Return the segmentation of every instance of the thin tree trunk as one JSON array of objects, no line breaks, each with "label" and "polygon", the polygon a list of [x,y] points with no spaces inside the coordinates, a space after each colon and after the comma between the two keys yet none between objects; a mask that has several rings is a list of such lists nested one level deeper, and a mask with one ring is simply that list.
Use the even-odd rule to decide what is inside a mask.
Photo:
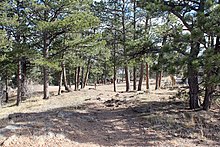
[{"label": "thin tree trunk", "polygon": [[[136,0],[134,0],[133,3],[134,3],[133,6],[134,13],[133,26],[134,30],[133,35],[133,39],[135,42],[136,38]],[[133,90],[136,90],[136,66],[134,66],[133,69]]]},{"label": "thin tree trunk", "polygon": [[143,79],[144,73],[144,64],[142,60],[140,68],[140,74],[138,86],[138,91],[141,91]]},{"label": "thin tree trunk", "polygon": [[79,90],[80,80],[80,68],[81,70],[80,66],[78,66],[77,73],[77,90]]},{"label": "thin tree trunk", "polygon": [[84,89],[87,84],[89,74],[91,66],[90,63],[91,65],[90,61],[91,63],[91,59],[89,59],[87,65],[86,73],[84,79],[84,85],[83,83],[84,87]]},{"label": "thin tree trunk", "polygon": [[161,87],[162,75],[162,71],[159,72],[158,87],[160,90]]},{"label": "thin tree trunk", "polygon": [[63,71],[61,70],[59,74],[59,84],[58,95],[61,95],[62,81],[63,75]]},{"label": "thin tree trunk", "polygon": [[75,79],[75,89],[73,90],[78,91],[77,82],[77,70],[78,68],[76,66],[75,70],[75,74],[74,77],[75,75],[74,81]]},{"label": "thin tree trunk", "polygon": [[[49,70],[47,66],[45,65],[44,64],[43,71],[43,92],[44,94],[43,99],[49,99],[49,75],[48,70]],[[45,32],[43,35],[44,44],[43,53],[44,60],[45,59],[47,60],[49,56],[49,49],[48,44],[47,35]]]},{"label": "thin tree trunk", "polygon": [[81,76],[81,88],[82,90],[85,86],[84,85],[84,67],[82,67]]},{"label": "thin tree trunk", "polygon": [[6,98],[5,102],[8,103],[9,99],[8,94],[8,82],[7,71],[6,71],[5,84],[6,88],[5,93],[5,98]]},{"label": "thin tree trunk", "polygon": [[150,86],[149,81],[149,66],[147,62],[146,64],[146,92],[149,92],[150,88],[150,87],[149,84]]},{"label": "thin tree trunk", "polygon": [[63,81],[65,89],[66,90],[69,92],[73,91],[72,90],[72,89],[68,87],[66,76],[66,69],[64,61],[61,63],[63,75]]},{"label": "thin tree trunk", "polygon": [[136,66],[134,66],[133,69],[133,90],[136,90]]},{"label": "thin tree trunk", "polygon": [[67,77],[66,75],[67,79],[67,83],[70,89],[71,89],[71,74],[70,70],[67,70]]},{"label": "thin tree trunk", "polygon": [[[116,73],[117,75],[116,70],[116,66],[115,62],[117,61],[114,61],[114,72],[113,70],[114,74],[113,72],[114,75],[113,80],[114,88],[114,92],[118,91],[117,90],[116,81],[117,81],[117,77]],[[114,58],[115,58],[115,57],[114,56]]]},{"label": "thin tree trunk", "polygon": [[157,70],[156,75],[156,79],[155,90],[159,89],[159,72]]},{"label": "thin tree trunk", "polygon": [[16,104],[18,107],[21,101],[21,63],[20,58],[17,64],[17,100]]}]

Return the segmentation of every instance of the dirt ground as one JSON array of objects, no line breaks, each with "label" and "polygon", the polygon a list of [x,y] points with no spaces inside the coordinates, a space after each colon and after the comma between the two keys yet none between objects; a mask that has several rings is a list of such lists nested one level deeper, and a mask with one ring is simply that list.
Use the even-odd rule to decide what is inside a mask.
[{"label": "dirt ground", "polygon": [[[99,85],[96,90],[90,86],[80,91],[68,93],[64,93],[60,96],[56,95],[57,87],[50,87],[53,95],[49,100],[43,100],[41,95],[39,94],[23,102],[17,107],[13,101],[0,109],[0,146],[7,147],[72,147],[70,146],[83,147],[110,146],[162,146],[173,147],[216,146],[220,146],[220,112],[219,107],[215,107],[209,112],[202,111],[196,112],[187,109],[187,104],[180,97],[176,96],[178,89],[168,90],[170,89],[153,90],[152,84],[150,93],[133,91],[125,93],[125,86],[123,83],[118,85],[118,92],[113,92],[113,85]],[[34,89],[39,92],[42,88],[37,85]]]}]

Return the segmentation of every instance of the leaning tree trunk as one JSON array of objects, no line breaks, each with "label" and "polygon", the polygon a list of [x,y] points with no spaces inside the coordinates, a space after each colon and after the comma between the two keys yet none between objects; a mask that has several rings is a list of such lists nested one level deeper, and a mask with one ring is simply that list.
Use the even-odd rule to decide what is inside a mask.
[{"label": "leaning tree trunk", "polygon": [[63,75],[63,81],[65,89],[66,90],[69,92],[73,91],[72,90],[68,85],[67,83],[66,74],[66,69],[64,61],[61,63]]},{"label": "leaning tree trunk", "polygon": [[61,95],[62,81],[63,75],[63,71],[61,70],[59,74],[59,84],[58,95]]},{"label": "leaning tree trunk", "polygon": [[16,104],[18,107],[21,101],[21,61],[19,58],[17,65],[17,100]]},{"label": "leaning tree trunk", "polygon": [[143,79],[144,73],[144,64],[142,60],[140,68],[140,73],[139,77],[140,75],[139,80],[138,87],[138,91],[141,91]]}]

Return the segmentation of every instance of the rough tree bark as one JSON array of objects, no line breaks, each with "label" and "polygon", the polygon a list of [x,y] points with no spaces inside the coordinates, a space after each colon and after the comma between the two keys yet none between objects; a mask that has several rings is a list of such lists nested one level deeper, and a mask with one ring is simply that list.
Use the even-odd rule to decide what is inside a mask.
[{"label": "rough tree bark", "polygon": [[198,43],[192,43],[190,53],[190,57],[188,61],[188,76],[189,92],[189,98],[190,96],[189,103],[190,109],[196,109],[200,107],[199,102],[199,96],[198,98],[199,91],[198,76],[198,72],[196,68],[195,68],[193,64],[193,60],[196,59],[199,53],[200,49],[200,44]]}]

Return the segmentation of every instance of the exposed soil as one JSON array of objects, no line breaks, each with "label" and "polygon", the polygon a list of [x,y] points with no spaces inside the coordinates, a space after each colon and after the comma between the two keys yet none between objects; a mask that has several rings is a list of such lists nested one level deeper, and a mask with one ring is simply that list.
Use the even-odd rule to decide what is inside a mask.
[{"label": "exposed soil", "polygon": [[[127,93],[122,91],[126,88],[124,84],[118,84],[118,93],[112,92],[113,85],[98,85],[96,91],[93,86],[77,92],[64,93],[60,96],[53,95],[49,100],[45,100],[39,95],[25,101],[19,106],[14,106],[15,102],[11,99],[11,103],[6,105],[1,109],[0,118],[0,144],[4,147],[28,147],[32,146],[41,147],[47,146],[52,147],[60,146],[65,147],[77,146],[81,147],[112,146],[172,146],[187,146],[191,147],[198,146],[220,146],[220,111],[218,106],[214,107],[211,111],[207,112],[203,111],[195,112],[187,109],[187,104],[179,97],[175,97],[177,90],[162,89],[157,91],[153,90],[149,93],[132,91]],[[57,87],[51,87],[51,91],[56,91]],[[37,87],[34,89],[37,91]]]}]

